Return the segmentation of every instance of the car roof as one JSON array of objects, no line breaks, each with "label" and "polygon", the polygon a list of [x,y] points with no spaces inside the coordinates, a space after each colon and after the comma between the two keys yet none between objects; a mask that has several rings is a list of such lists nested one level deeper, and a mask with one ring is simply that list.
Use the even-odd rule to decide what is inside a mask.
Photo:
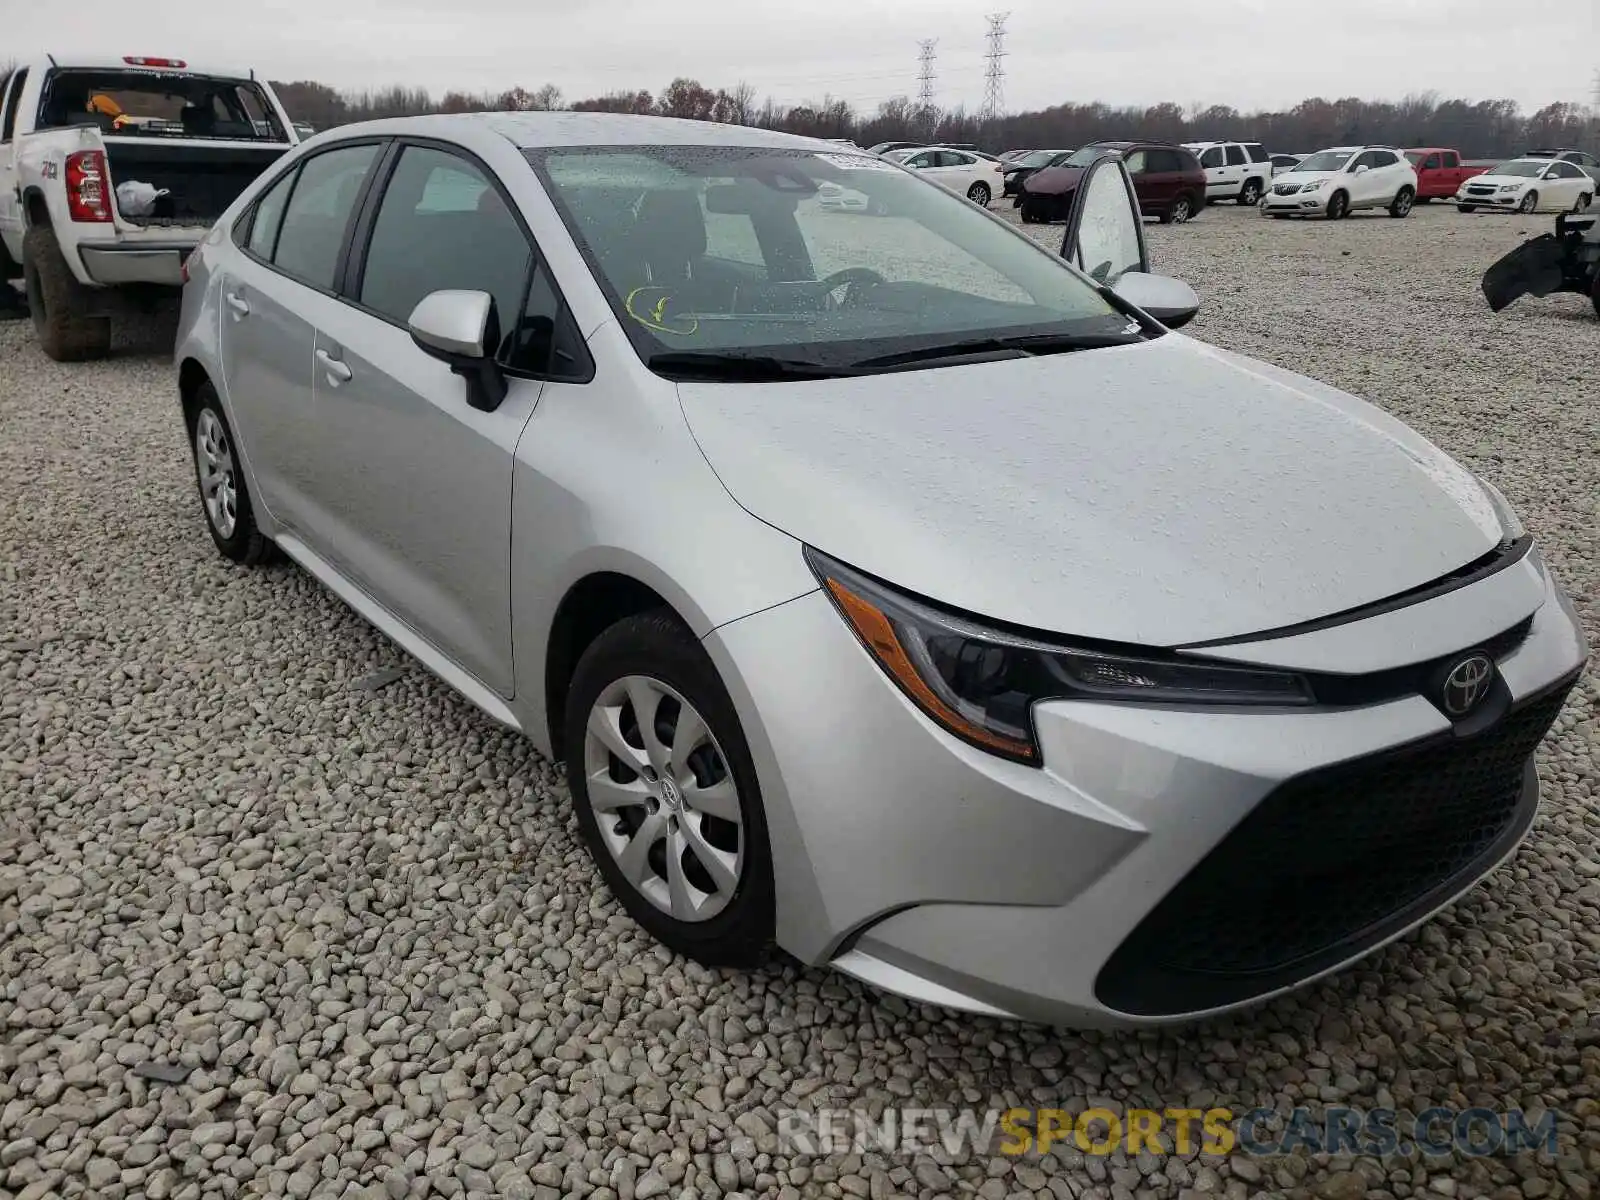
[{"label": "car roof", "polygon": [[[1232,144],[1241,145],[1262,145],[1261,141],[1254,139],[1220,139],[1216,140],[1202,141],[1180,143],[1183,147],[1191,149],[1199,148],[1204,149],[1216,146],[1224,146]],[[1156,144],[1169,144],[1167,143],[1152,143]]]},{"label": "car roof", "polygon": [[584,146],[619,146],[651,144],[822,149],[837,153],[850,151],[824,140],[745,126],[663,117],[605,113],[555,111],[551,112],[502,112],[434,115],[385,119],[339,127],[341,137],[406,133],[447,137],[485,129],[504,137],[520,149]]},{"label": "car roof", "polygon": [[199,62],[180,56],[147,55],[142,57],[163,58],[183,63],[183,67],[149,66],[126,62],[122,56],[83,55],[67,57],[56,55],[47,55],[43,64],[30,64],[60,71],[93,70],[138,71],[177,75],[215,76],[233,79],[257,79],[255,72],[247,68],[239,68],[231,64]]}]

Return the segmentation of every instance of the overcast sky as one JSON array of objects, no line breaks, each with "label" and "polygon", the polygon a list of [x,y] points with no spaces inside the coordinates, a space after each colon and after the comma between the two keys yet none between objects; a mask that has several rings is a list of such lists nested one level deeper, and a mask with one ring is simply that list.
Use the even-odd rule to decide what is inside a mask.
[{"label": "overcast sky", "polygon": [[1530,111],[1557,100],[1591,103],[1600,62],[1600,0],[1339,0],[1334,4],[1272,0],[977,0],[786,0],[282,0],[161,0],[147,4],[90,0],[1,0],[7,56],[30,57],[39,50],[161,55],[255,67],[274,78],[313,78],[343,89],[400,83],[475,91],[554,82],[569,100],[629,86],[657,91],[678,74],[715,86],[749,81],[760,95],[791,103],[832,93],[867,111],[889,96],[916,93],[918,39],[937,38],[936,101],[979,106],[984,88],[985,12],[1009,8],[1004,99],[1011,111],[1066,101],[1224,103],[1246,110],[1285,106],[1312,95],[1394,99],[1431,89],[1446,97],[1513,98]]}]

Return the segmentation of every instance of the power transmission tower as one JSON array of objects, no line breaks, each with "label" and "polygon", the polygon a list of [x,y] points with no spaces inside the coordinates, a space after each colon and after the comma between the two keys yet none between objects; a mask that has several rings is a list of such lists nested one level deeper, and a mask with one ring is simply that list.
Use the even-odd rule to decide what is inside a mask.
[{"label": "power transmission tower", "polygon": [[985,86],[985,91],[980,117],[983,121],[993,121],[1000,117],[1004,110],[1003,85],[1004,75],[1003,58],[1006,53],[1004,49],[1005,23],[1010,13],[988,14],[985,19],[988,23]]},{"label": "power transmission tower", "polygon": [[918,42],[920,70],[918,78],[919,84],[919,93],[918,102],[920,107],[928,109],[933,106],[935,94],[935,71],[934,67],[937,39],[923,39]]}]

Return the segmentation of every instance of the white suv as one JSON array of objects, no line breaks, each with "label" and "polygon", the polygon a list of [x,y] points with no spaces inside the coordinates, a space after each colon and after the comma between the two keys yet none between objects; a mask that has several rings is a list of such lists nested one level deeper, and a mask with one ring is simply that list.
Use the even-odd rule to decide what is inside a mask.
[{"label": "white suv", "polygon": [[1260,205],[1262,214],[1272,217],[1323,215],[1333,220],[1347,217],[1353,209],[1386,208],[1392,217],[1403,218],[1410,213],[1416,197],[1418,177],[1415,169],[1401,152],[1391,147],[1345,146],[1329,148],[1307,156],[1291,170],[1278,175]]},{"label": "white suv", "polygon": [[1255,206],[1264,193],[1273,175],[1273,161],[1260,143],[1219,141],[1186,143],[1186,148],[1194,152],[1206,174],[1206,203],[1230,198],[1240,205]]}]

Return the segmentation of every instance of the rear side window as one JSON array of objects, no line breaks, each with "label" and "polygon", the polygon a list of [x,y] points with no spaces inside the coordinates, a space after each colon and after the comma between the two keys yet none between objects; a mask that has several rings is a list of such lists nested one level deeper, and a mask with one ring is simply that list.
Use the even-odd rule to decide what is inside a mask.
[{"label": "rear side window", "polygon": [[1577,167],[1566,161],[1561,161],[1556,164],[1556,174],[1558,178],[1578,178],[1584,174]]},{"label": "rear side window", "polygon": [[21,68],[11,77],[9,89],[6,94],[3,111],[0,115],[0,142],[8,142],[13,139],[22,93],[27,81],[28,68]]},{"label": "rear side window", "polygon": [[1373,165],[1380,167],[1385,167],[1395,165],[1399,162],[1398,156],[1392,152],[1384,151],[1377,151],[1373,153]]},{"label": "rear side window", "polygon": [[1460,165],[1458,153],[1453,151],[1445,151],[1442,155],[1442,165],[1447,168],[1456,168]]},{"label": "rear side window", "polygon": [[246,247],[251,253],[264,260],[271,261],[283,215],[297,172],[291,170],[258,200],[249,224],[249,232]]},{"label": "rear side window", "polygon": [[320,153],[304,162],[285,209],[272,261],[277,267],[312,286],[331,291],[343,242],[355,204],[381,147],[369,144],[339,148]]},{"label": "rear side window", "polygon": [[1251,161],[1256,163],[1269,162],[1269,157],[1260,144],[1247,144],[1245,148]]},{"label": "rear side window", "polygon": [[1235,144],[1229,144],[1226,148],[1226,159],[1227,165],[1244,165],[1247,160],[1242,146]]},{"label": "rear side window", "polygon": [[475,163],[441,150],[413,145],[405,148],[384,192],[369,241],[358,299],[363,306],[403,325],[426,294],[443,289],[483,290],[494,297],[504,346],[515,336],[532,258],[529,243],[501,195]]},{"label": "rear side window", "polygon": [[1438,169],[1441,165],[1441,156],[1437,154],[1433,154],[1428,156],[1420,165],[1422,169]]}]

